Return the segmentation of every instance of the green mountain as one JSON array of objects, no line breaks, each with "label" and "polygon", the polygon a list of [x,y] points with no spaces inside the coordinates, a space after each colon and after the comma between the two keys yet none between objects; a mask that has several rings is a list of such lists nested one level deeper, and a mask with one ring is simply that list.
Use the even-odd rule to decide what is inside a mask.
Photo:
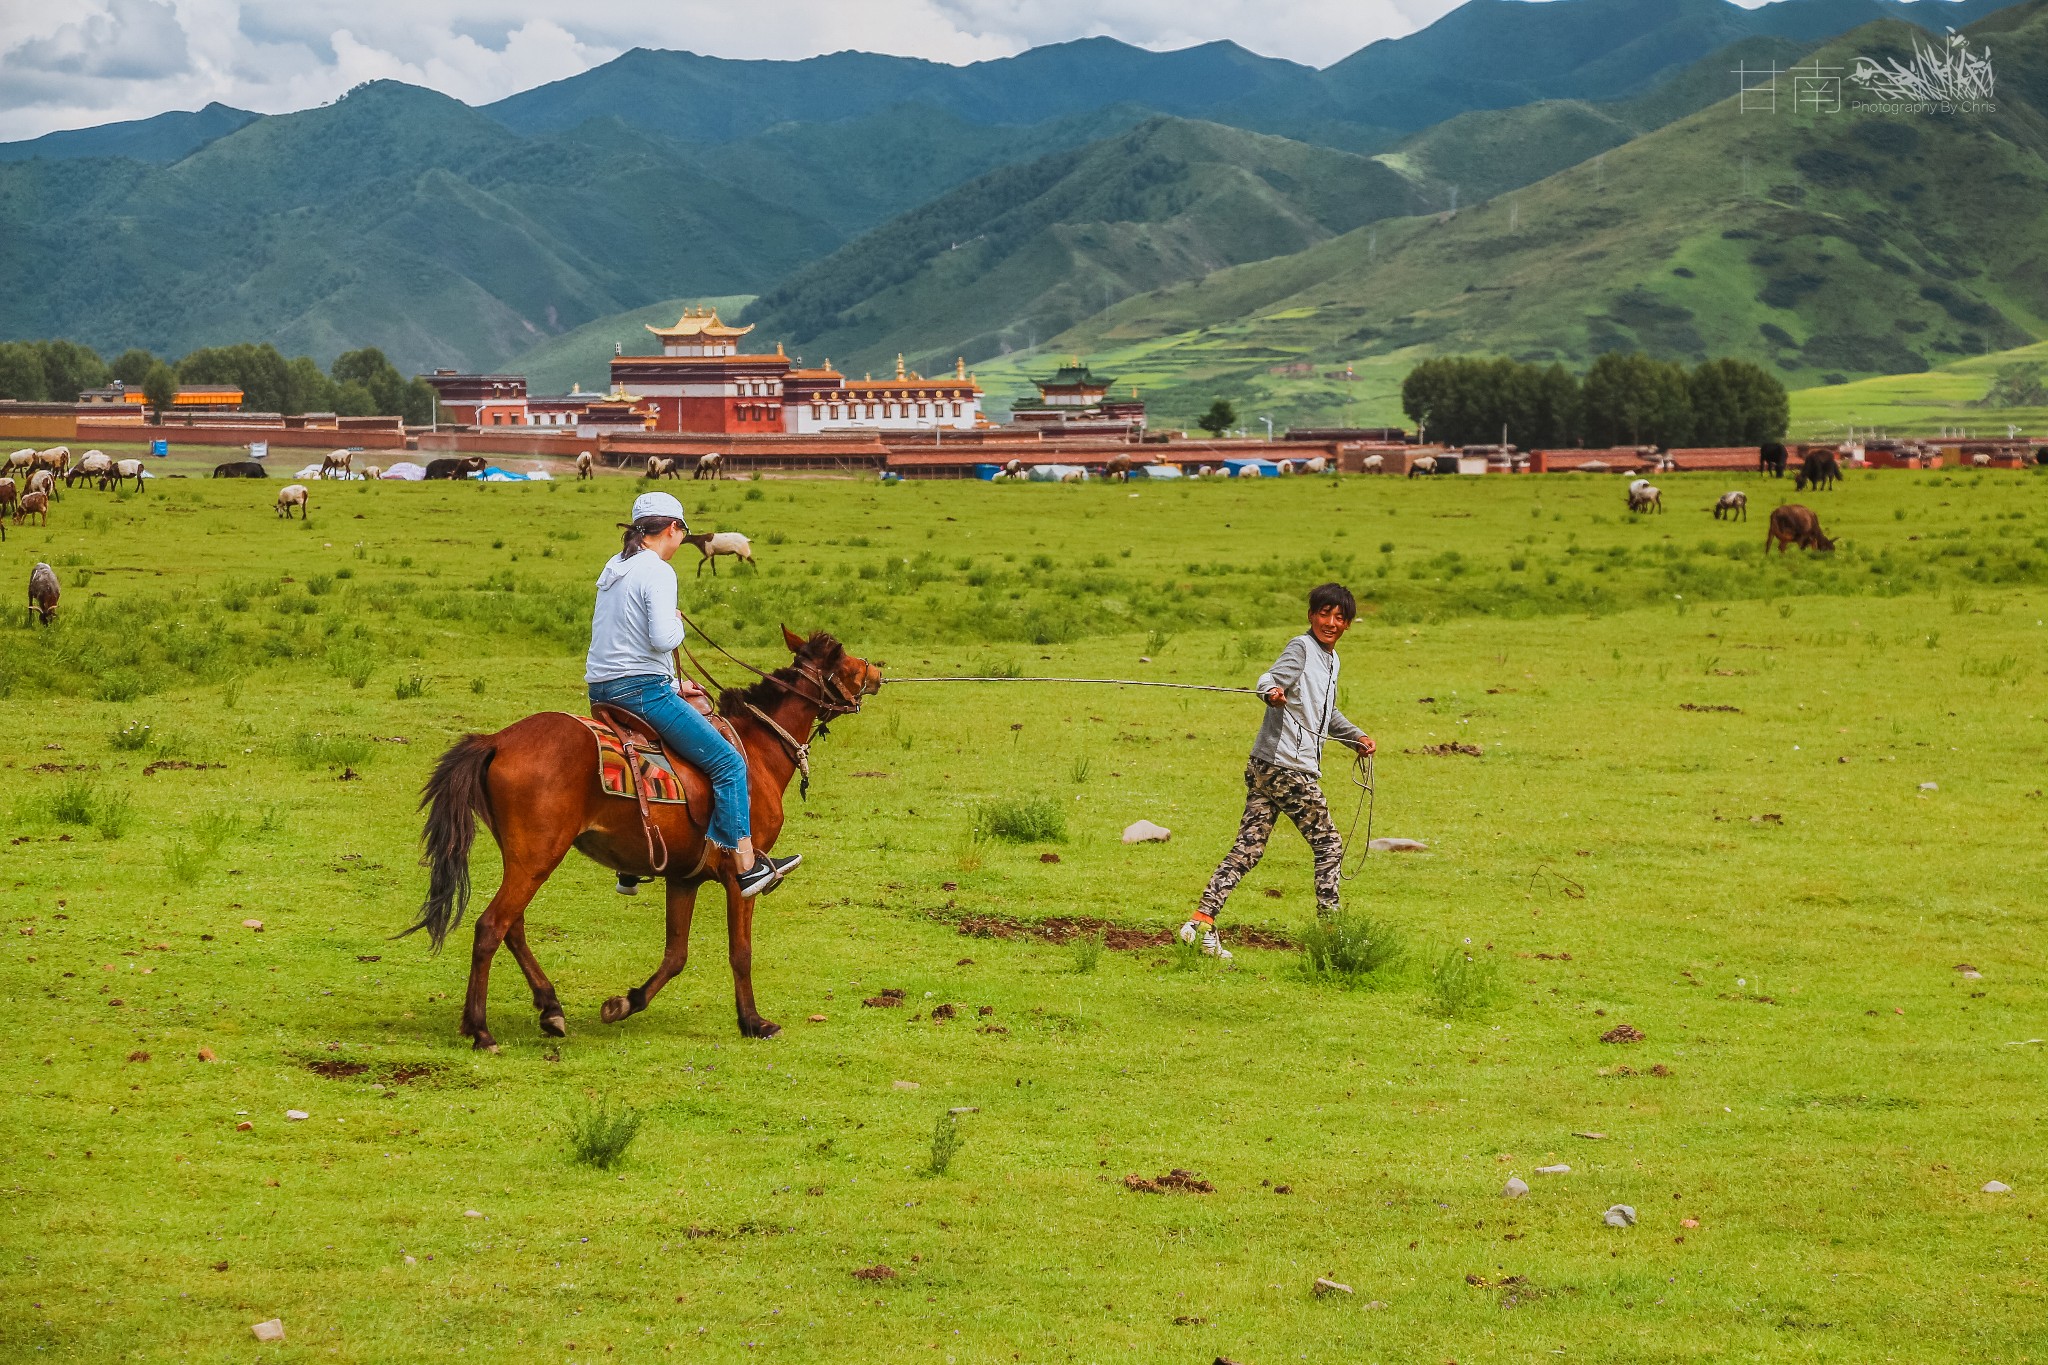
[{"label": "green mountain", "polygon": [[412,87],[379,81],[330,106],[256,121],[168,167],[118,159],[0,164],[1,293],[10,299],[5,328],[16,336],[63,335],[112,351],[136,344],[173,355],[195,346],[261,338],[324,359],[356,345],[380,345],[402,368],[487,367],[582,322],[677,294],[753,292],[841,240],[829,227],[699,171],[666,142],[642,134],[525,138],[452,99]]},{"label": "green mountain", "polygon": [[1171,52],[1153,52],[1105,37],[1035,47],[1017,56],[961,66],[862,52],[840,52],[798,61],[739,61],[685,52],[635,49],[604,65],[485,106],[484,111],[514,130],[528,133],[565,130],[596,118],[616,116],[644,129],[691,142],[738,140],[787,123],[829,123],[914,104],[983,124],[1031,124],[1127,102],[1175,114],[1198,115],[1232,100],[1258,101],[1315,84],[1314,69],[1248,52],[1232,42],[1215,42]]},{"label": "green mountain", "polygon": [[[1305,360],[1321,374],[1400,364],[1425,353],[1473,352],[1582,365],[1602,351],[1629,347],[1680,360],[1735,354],[1773,366],[1793,386],[1877,373],[1908,372],[2048,336],[2048,240],[2038,221],[2048,182],[2048,0],[2036,0],[1973,25],[1970,37],[1996,54],[1995,109],[1919,116],[1855,112],[1852,86],[1840,112],[1745,111],[1734,97],[1528,187],[1449,214],[1380,223],[1283,258],[1245,265],[1130,299],[1045,343],[1046,353],[1084,353],[1144,383],[1166,412],[1190,417],[1219,392],[1292,420],[1329,421],[1355,409],[1355,389],[1271,372]],[[1849,70],[1858,56],[1909,63],[1924,33],[1888,20],[1820,48],[1820,61]]]},{"label": "green mountain", "polygon": [[1375,158],[1419,181],[1432,205],[1448,209],[1456,202],[1477,202],[1546,177],[1723,100],[1736,85],[1738,68],[1791,67],[1803,54],[1804,46],[1781,37],[1751,37],[1729,45],[1674,74],[1642,95],[1613,101],[1542,100],[1508,109],[1466,112],[1404,139]]},{"label": "green mountain", "polygon": [[915,367],[931,369],[1026,347],[1133,293],[1209,273],[1229,264],[1291,253],[1374,219],[1414,212],[1419,202],[1404,177],[1365,157],[1210,124],[1156,117],[1122,135],[983,176],[891,222],[793,275],[761,298],[746,315],[763,333],[813,357],[877,369],[902,351]]},{"label": "green mountain", "polygon": [[263,116],[214,102],[195,112],[173,111],[143,119],[51,133],[34,139],[0,144],[0,162],[35,159],[68,160],[108,157],[124,157],[157,164],[170,164]]}]

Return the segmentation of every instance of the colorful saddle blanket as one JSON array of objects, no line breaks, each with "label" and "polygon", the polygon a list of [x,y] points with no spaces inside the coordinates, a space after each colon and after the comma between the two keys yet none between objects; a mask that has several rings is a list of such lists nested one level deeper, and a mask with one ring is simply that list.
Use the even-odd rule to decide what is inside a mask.
[{"label": "colorful saddle blanket", "polygon": [[684,789],[670,757],[665,751],[635,748],[638,759],[637,772],[628,763],[624,746],[612,728],[591,717],[577,716],[592,733],[598,749],[602,788],[607,794],[633,799],[643,789],[650,803],[688,804]]}]

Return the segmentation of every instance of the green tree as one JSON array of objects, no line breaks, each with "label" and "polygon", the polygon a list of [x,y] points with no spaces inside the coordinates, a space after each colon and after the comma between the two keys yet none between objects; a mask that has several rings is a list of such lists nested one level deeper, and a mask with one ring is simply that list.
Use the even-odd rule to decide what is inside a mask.
[{"label": "green tree", "polygon": [[82,391],[104,387],[110,377],[107,365],[93,349],[70,341],[58,339],[37,343],[51,401],[74,402]]},{"label": "green tree", "polygon": [[176,374],[169,365],[157,360],[142,377],[142,389],[149,403],[160,414],[171,407],[175,399],[178,383]]},{"label": "green tree", "polygon": [[1586,440],[1593,445],[1634,445],[1653,443],[1667,447],[1685,443],[1691,436],[1692,413],[1687,374],[1681,365],[1654,360],[1639,353],[1608,352],[1598,358],[1588,372],[1581,389]]},{"label": "green tree", "polygon": [[287,364],[288,392],[288,406],[285,410],[297,413],[338,411],[335,385],[310,356],[299,356]]},{"label": "green tree", "polygon": [[1789,401],[1781,382],[1754,363],[1725,357],[1700,364],[1688,378],[1688,392],[1693,418],[1690,440],[1698,445],[1721,446],[1755,445],[1782,437],[1789,424]]},{"label": "green tree", "polygon": [[47,381],[41,357],[33,342],[0,342],[0,398],[29,402],[49,401]]},{"label": "green tree", "polygon": [[108,368],[112,380],[118,381],[131,388],[141,386],[153,368],[162,363],[156,356],[146,349],[130,348],[117,357]]},{"label": "green tree", "polygon": [[402,413],[405,403],[406,381],[379,348],[368,347],[340,354],[330,368],[330,373],[337,386],[358,385],[369,394],[371,405],[370,413],[350,415],[396,415]]},{"label": "green tree", "polygon": [[424,379],[416,377],[406,385],[402,417],[406,425],[421,426],[430,424],[434,420],[436,392]]},{"label": "green tree", "polygon": [[1581,439],[1581,392],[1579,379],[1555,361],[1545,369],[1533,371],[1529,378],[1532,392],[1529,403],[1531,427],[1526,438],[1516,441],[1526,449],[1577,445]]},{"label": "green tree", "polygon": [[359,381],[351,380],[333,385],[334,394],[333,409],[338,415],[355,417],[362,416],[383,415],[383,410],[371,389]]},{"label": "green tree", "polygon": [[1208,410],[1197,421],[1197,426],[1209,433],[1212,438],[1217,437],[1237,423],[1238,415],[1234,406],[1228,399],[1216,398]]}]

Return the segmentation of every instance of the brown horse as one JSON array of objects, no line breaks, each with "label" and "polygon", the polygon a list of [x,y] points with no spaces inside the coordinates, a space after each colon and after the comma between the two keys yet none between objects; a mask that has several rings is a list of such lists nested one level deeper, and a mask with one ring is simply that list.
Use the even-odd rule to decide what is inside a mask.
[{"label": "brown horse", "polygon": [[[425,927],[436,949],[465,914],[470,892],[468,862],[478,816],[501,847],[503,883],[477,921],[461,1031],[477,1049],[498,1050],[485,1022],[489,969],[500,942],[509,945],[528,982],[544,1034],[566,1035],[562,1004],[526,941],[522,919],[530,901],[572,847],[613,871],[666,879],[667,938],[662,961],[648,981],[604,1002],[603,1022],[615,1023],[641,1011],[686,962],[691,921],[699,888],[708,880],[723,885],[739,1028],[743,1036],[767,1038],[781,1030],[756,1010],[751,981],[753,899],[741,896],[732,855],[704,840],[711,795],[708,782],[690,766],[677,763],[689,803],[650,806],[650,818],[664,856],[657,867],[656,839],[643,827],[636,802],[603,792],[595,742],[585,725],[574,716],[558,712],[534,714],[493,735],[466,735],[443,755],[423,791],[425,858],[431,880],[419,921],[406,934]],[[784,795],[794,773],[807,766],[809,742],[820,723],[853,712],[882,686],[881,668],[851,655],[828,633],[801,638],[784,629],[794,661],[746,689],[727,689],[719,698],[719,712],[747,755],[752,841],[762,855],[772,849],[784,823]]]}]

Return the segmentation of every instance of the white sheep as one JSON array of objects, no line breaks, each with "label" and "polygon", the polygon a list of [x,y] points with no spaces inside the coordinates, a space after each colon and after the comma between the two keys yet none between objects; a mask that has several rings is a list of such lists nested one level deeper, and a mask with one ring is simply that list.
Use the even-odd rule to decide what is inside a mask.
[{"label": "white sheep", "polygon": [[309,491],[305,485],[293,484],[280,489],[276,502],[277,515],[286,519],[291,519],[291,510],[294,506],[300,509],[300,519],[304,520],[309,515]]},{"label": "white sheep", "polygon": [[1415,457],[1410,464],[1407,476],[1411,478],[1421,475],[1434,475],[1438,466],[1437,456],[1425,454]]},{"label": "white sheep", "polygon": [[352,472],[352,451],[345,449],[331,451],[323,458],[319,477],[323,479],[333,477],[338,473],[344,476]]},{"label": "white sheep", "polygon": [[1987,453],[1975,453],[1971,458],[1973,466],[1979,468],[1988,468],[1992,463],[1992,457]]},{"label": "white sheep", "polygon": [[594,459],[591,451],[582,451],[576,456],[575,464],[579,481],[594,478]]},{"label": "white sheep", "polygon": [[380,466],[371,465],[365,467],[364,474],[364,478],[368,481],[378,481],[382,476],[383,472]]},{"label": "white sheep", "polygon": [[1661,501],[1661,490],[1640,480],[1630,487],[1628,494],[1628,510],[1633,513],[1655,510],[1661,514],[1664,510]]},{"label": "white sheep", "polygon": [[1727,492],[1720,496],[1713,510],[1714,519],[1747,519],[1747,498],[1744,492],[1737,490]]},{"label": "white sheep", "polygon": [[702,556],[696,573],[700,576],[706,563],[710,564],[715,578],[717,574],[715,559],[723,555],[730,555],[758,569],[754,561],[748,537],[739,532],[695,533],[685,537],[683,542],[697,546]]},{"label": "white sheep", "polygon": [[1383,470],[1385,461],[1383,455],[1377,453],[1364,457],[1361,467],[1365,473],[1380,474]]}]

